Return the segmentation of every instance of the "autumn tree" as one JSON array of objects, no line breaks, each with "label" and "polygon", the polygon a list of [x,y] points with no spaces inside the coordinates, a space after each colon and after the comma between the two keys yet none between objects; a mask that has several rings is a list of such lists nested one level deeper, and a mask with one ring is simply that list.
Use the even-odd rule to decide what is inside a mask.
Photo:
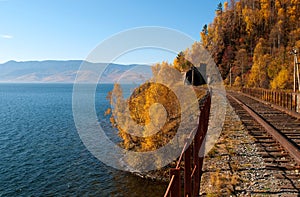
[{"label": "autumn tree", "polygon": [[289,84],[289,79],[290,77],[289,72],[286,68],[282,68],[278,74],[278,76],[277,74],[273,81],[271,81],[271,88],[274,89],[286,89]]},{"label": "autumn tree", "polygon": [[[300,15],[300,0],[241,0],[237,1],[231,0],[230,3],[224,2],[224,9],[217,12],[213,22],[204,27],[201,33],[201,41],[204,47],[209,50],[219,68],[221,74],[224,80],[229,77],[229,69],[232,68],[234,79],[239,76],[242,81],[250,79],[250,81],[245,83],[248,85],[268,88],[270,84],[284,68],[289,70],[292,66],[293,60],[289,53],[290,50],[295,47],[300,47]],[[263,73],[259,77],[266,82],[257,84],[254,80],[252,76],[258,76],[257,70],[262,69]],[[255,50],[258,46],[260,39],[264,40],[263,49],[263,53],[258,54]],[[247,69],[241,71],[244,67],[241,60],[247,60],[245,67],[250,67],[251,71]],[[290,80],[285,87],[291,89]],[[244,53],[248,57],[241,57]]]},{"label": "autumn tree", "polygon": [[[185,93],[182,89],[188,90],[188,88],[184,86],[182,80],[183,76],[174,66],[166,62],[162,62],[154,65],[152,68],[153,77],[143,84],[142,84],[132,92],[131,96],[127,99],[124,98],[120,84],[115,84],[112,93],[110,93],[108,97],[113,108],[106,112],[111,113],[111,124],[118,129],[118,133],[122,140],[121,145],[123,148],[139,152],[152,151],[164,146],[173,138],[177,131],[182,120],[181,116],[183,112],[187,114],[197,114],[195,110],[199,110],[198,101],[187,95],[179,95]],[[186,96],[186,104],[180,103],[178,99],[184,96]],[[201,91],[196,94],[201,98],[206,92],[205,90],[201,96]],[[191,107],[194,101],[196,108]],[[186,136],[180,136],[182,141]],[[183,51],[180,56],[184,55]]]},{"label": "autumn tree", "polygon": [[190,69],[192,65],[185,57],[185,56],[184,52],[180,52],[174,60],[173,62],[174,68],[180,71],[180,72],[184,72]]},{"label": "autumn tree", "polygon": [[263,44],[264,44],[264,40],[262,39],[261,38],[259,42],[256,46],[254,52],[253,61],[253,65],[250,71],[250,74],[248,78],[247,85],[247,86],[251,87],[262,88],[268,88],[269,83],[268,78],[267,71],[267,67],[270,61],[270,55],[266,54],[265,55],[265,50]]}]

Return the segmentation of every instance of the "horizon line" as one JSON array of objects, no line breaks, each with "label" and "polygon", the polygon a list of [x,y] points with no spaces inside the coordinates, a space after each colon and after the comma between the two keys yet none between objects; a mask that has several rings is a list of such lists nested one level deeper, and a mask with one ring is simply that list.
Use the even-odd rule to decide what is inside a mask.
[{"label": "horizon line", "polygon": [[168,61],[154,62],[148,63],[136,62],[132,63],[126,62],[109,62],[111,63],[105,62],[91,62],[86,60],[78,59],[45,59],[43,60],[10,60],[2,62],[0,62],[0,66],[1,64],[5,64],[9,62],[15,62],[19,63],[26,62],[38,62],[55,61],[59,61],[63,62],[72,61],[79,61],[86,62],[94,64],[110,64],[127,65],[145,65],[150,66],[154,65],[158,63],[166,62],[170,63]]}]

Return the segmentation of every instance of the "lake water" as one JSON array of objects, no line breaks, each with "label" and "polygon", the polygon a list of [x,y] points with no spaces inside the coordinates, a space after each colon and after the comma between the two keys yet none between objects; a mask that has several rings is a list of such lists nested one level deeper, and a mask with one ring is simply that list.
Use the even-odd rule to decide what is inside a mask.
[{"label": "lake water", "polygon": [[[0,196],[162,196],[167,186],[166,184],[143,179],[126,172],[116,170],[106,166],[95,158],[85,147],[81,141],[75,127],[72,112],[72,84],[0,84]],[[103,116],[104,112],[109,106],[105,98],[108,91],[112,90],[112,85],[103,85],[97,89],[96,98],[96,105],[99,121],[106,123],[108,118]],[[107,127],[112,131],[111,135],[116,132],[107,123]]]}]

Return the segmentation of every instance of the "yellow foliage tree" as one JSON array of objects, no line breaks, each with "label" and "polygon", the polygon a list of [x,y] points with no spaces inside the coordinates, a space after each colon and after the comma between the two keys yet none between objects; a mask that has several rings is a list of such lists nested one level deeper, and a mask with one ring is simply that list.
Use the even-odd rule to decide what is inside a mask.
[{"label": "yellow foliage tree", "polygon": [[267,21],[269,20],[271,12],[270,14],[270,0],[260,0],[260,5],[261,7],[260,12],[264,19]]},{"label": "yellow foliage tree", "polygon": [[236,87],[241,87],[242,85],[241,77],[239,76],[238,75],[235,79],[233,86]]},{"label": "yellow foliage tree", "polygon": [[[165,145],[175,135],[180,122],[181,112],[180,104],[175,94],[166,85],[175,83],[174,79],[178,78],[179,72],[166,63],[164,61],[162,64],[158,64],[153,67],[154,80],[158,80],[165,84],[157,83],[147,82],[135,89],[128,100],[124,99],[122,94],[122,90],[119,84],[115,84],[114,88],[111,94],[110,98],[113,109],[107,111],[112,113],[111,120],[112,124],[118,129],[119,135],[122,139],[121,146],[126,149],[137,151],[150,151],[155,150]],[[139,136],[136,135],[138,132]],[[129,116],[125,114],[130,114]]]},{"label": "yellow foliage tree", "polygon": [[180,72],[184,72],[190,69],[192,65],[188,60],[186,60],[184,52],[180,52],[174,60],[173,64],[175,69],[179,70]]},{"label": "yellow foliage tree", "polygon": [[[121,145],[123,148],[139,152],[152,151],[164,146],[173,138],[177,131],[181,122],[181,117],[182,113],[187,111],[192,112],[192,109],[190,105],[181,105],[178,99],[178,91],[183,85],[182,74],[171,65],[165,62],[153,65],[152,69],[153,77],[149,80],[134,90],[128,99],[123,98],[122,90],[120,84],[115,84],[114,88],[111,94],[108,96],[111,102],[112,109],[107,111],[107,113],[111,113],[111,123],[118,129],[118,133],[122,140]],[[196,96],[203,97],[203,92],[199,91],[196,91]],[[198,100],[196,100],[197,106],[198,104]],[[186,102],[190,104],[193,102]]]},{"label": "yellow foliage tree", "polygon": [[271,82],[271,84],[270,84],[272,89],[285,89],[287,86],[289,82],[289,73],[287,69],[285,68],[283,68],[279,73]]},{"label": "yellow foliage tree", "polygon": [[254,52],[253,60],[253,64],[251,69],[250,74],[248,78],[247,85],[249,87],[264,88],[268,88],[268,84],[267,67],[271,59],[270,55],[268,54],[264,54],[264,49],[263,47],[264,39],[260,39],[260,40],[256,46]]}]

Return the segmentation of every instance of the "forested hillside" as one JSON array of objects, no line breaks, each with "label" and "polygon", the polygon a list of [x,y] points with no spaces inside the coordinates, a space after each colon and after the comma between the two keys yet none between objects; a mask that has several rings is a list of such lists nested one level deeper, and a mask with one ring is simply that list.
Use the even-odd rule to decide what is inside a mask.
[{"label": "forested hillside", "polygon": [[300,48],[300,0],[244,0],[236,1],[232,0],[229,2],[225,2],[222,6],[221,2],[217,7],[215,20],[210,24],[204,26],[201,32],[201,42],[211,53],[217,64],[224,80],[228,85],[230,80],[230,70],[231,68],[232,83],[235,86],[242,86],[278,89],[292,89],[293,81],[294,63],[294,57],[290,53],[293,48]]}]

